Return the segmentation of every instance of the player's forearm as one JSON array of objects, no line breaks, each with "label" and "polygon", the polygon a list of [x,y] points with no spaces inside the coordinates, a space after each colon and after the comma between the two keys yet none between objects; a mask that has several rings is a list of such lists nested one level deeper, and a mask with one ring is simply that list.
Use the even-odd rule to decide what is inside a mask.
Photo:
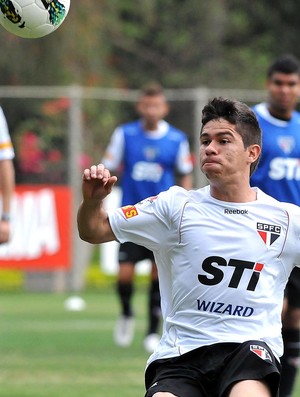
[{"label": "player's forearm", "polygon": [[79,207],[77,217],[77,222],[79,235],[81,239],[87,242],[94,244],[98,244],[114,240],[115,238],[109,223],[107,212],[103,208],[101,200],[95,199],[90,199],[88,200],[83,200]]},{"label": "player's forearm", "polygon": [[11,160],[2,160],[0,166],[0,181],[1,185],[2,203],[2,209],[3,213],[9,213],[10,211],[13,194],[15,190],[15,175],[14,168],[13,164]]}]

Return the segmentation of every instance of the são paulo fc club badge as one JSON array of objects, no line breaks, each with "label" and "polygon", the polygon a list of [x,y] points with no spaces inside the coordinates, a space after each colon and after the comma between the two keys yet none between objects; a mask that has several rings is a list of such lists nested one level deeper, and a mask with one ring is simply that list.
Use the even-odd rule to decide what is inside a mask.
[{"label": "s\u00e3o paulo fc club badge", "polygon": [[295,141],[294,137],[282,136],[281,136],[277,138],[278,145],[284,153],[288,155],[291,153],[295,146]]},{"label": "s\u00e3o paulo fc club badge", "polygon": [[272,358],[270,354],[267,349],[259,345],[250,345],[250,351],[251,351],[257,355],[257,356],[266,361],[271,361],[272,363]]},{"label": "s\u00e3o paulo fc club badge", "polygon": [[281,226],[271,225],[257,222],[257,231],[260,236],[264,242],[267,246],[271,246],[280,236],[281,230]]}]

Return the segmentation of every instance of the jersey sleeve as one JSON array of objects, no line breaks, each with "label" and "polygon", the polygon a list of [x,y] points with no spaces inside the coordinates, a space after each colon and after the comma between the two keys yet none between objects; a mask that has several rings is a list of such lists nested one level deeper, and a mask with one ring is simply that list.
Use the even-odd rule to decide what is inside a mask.
[{"label": "jersey sleeve", "polygon": [[124,149],[124,135],[122,127],[117,127],[113,133],[109,144],[105,152],[102,162],[106,168],[113,171],[117,170],[121,163],[123,159]]},{"label": "jersey sleeve", "polygon": [[9,133],[8,126],[2,109],[0,106],[0,160],[5,160],[9,159],[9,160],[14,158],[14,151],[13,147]]},{"label": "jersey sleeve", "polygon": [[129,241],[146,247],[151,250],[156,250],[162,245],[162,241],[167,244],[169,237],[178,231],[173,231],[174,217],[179,219],[180,207],[180,202],[177,198],[176,189],[182,189],[178,187],[173,187],[166,191],[161,193],[155,197],[150,197],[137,204],[125,206],[109,212],[109,220],[113,231],[118,241],[122,243]]},{"label": "jersey sleeve", "polygon": [[289,203],[282,203],[282,204],[287,212],[289,217],[289,228],[290,230],[287,236],[287,239],[286,244],[290,246],[291,248],[287,250],[288,252],[294,250],[295,250],[294,262],[294,266],[299,267],[300,267],[300,208],[297,206],[293,204]]},{"label": "jersey sleeve", "polygon": [[193,167],[192,160],[188,141],[185,137],[180,143],[178,152],[176,160],[176,169],[180,174],[185,175],[191,173],[193,169]]}]

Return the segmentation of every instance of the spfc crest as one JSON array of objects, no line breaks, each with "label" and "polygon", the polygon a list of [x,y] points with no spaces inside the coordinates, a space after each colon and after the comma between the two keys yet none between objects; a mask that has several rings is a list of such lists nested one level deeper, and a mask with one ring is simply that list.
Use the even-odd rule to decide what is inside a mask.
[{"label": "spfc crest", "polygon": [[257,231],[260,236],[264,242],[267,246],[271,246],[280,236],[281,230],[281,226],[266,224],[258,222],[257,225]]},{"label": "spfc crest", "polygon": [[146,161],[153,161],[157,158],[158,154],[158,152],[157,148],[150,146],[146,146],[143,150],[145,158],[148,160]]},{"label": "spfc crest", "polygon": [[272,362],[272,358],[270,354],[267,349],[259,345],[250,345],[250,351],[251,351],[259,357],[264,360],[267,361],[267,360]]},{"label": "spfc crest", "polygon": [[284,153],[288,155],[291,153],[295,146],[295,141],[294,137],[290,136],[279,136],[277,140],[279,146]]}]

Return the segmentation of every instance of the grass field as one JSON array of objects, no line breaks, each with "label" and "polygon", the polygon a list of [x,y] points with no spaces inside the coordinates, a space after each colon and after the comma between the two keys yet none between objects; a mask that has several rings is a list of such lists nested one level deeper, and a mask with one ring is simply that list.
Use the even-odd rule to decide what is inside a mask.
[{"label": "grass field", "polygon": [[0,305],[0,397],[7,397],[142,397],[144,393],[144,368],[148,354],[143,350],[142,343],[145,325],[146,296],[142,289],[138,291],[134,301],[137,319],[137,334],[132,347],[125,349],[116,348],[112,340],[112,331],[118,310],[117,299],[111,287],[97,291],[80,294],[86,301],[86,310],[79,312],[69,312],[64,309],[64,301],[67,295],[6,292],[1,294]]},{"label": "grass field", "polygon": [[[112,331],[118,310],[117,299],[111,286],[96,291],[80,294],[87,302],[86,310],[79,312],[67,312],[64,308],[64,301],[69,295],[51,294],[34,294],[18,292],[2,292],[0,302],[0,397],[144,397],[144,367],[148,354],[143,351],[142,344],[145,327],[146,294],[143,287],[139,287],[134,299],[137,319],[137,334],[132,347],[128,349],[121,349],[114,346],[112,339]],[[300,397],[300,382],[298,382],[294,397]]]}]

